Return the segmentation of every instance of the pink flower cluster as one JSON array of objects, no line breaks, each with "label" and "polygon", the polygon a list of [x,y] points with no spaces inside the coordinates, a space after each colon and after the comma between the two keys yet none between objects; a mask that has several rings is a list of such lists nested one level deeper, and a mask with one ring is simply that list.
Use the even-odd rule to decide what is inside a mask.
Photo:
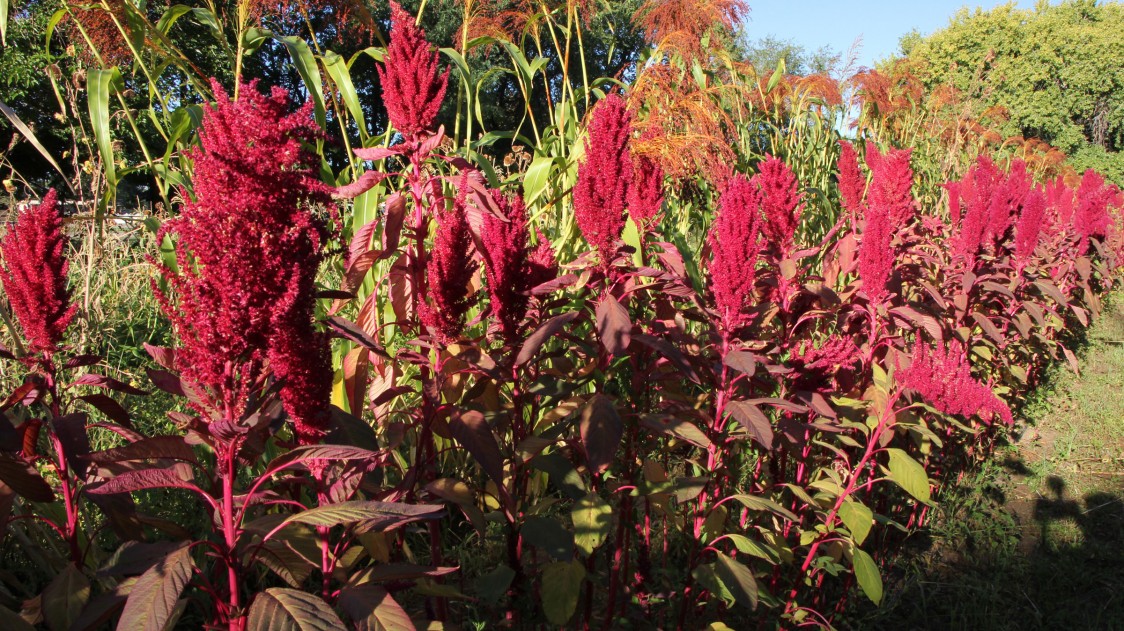
[{"label": "pink flower cluster", "polygon": [[1108,209],[1114,202],[1120,191],[1113,185],[1107,185],[1101,175],[1089,168],[1084,174],[1076,194],[1077,201],[1073,217],[1073,227],[1078,238],[1077,254],[1081,255],[1087,253],[1089,240],[1094,237],[1104,238],[1114,223]]},{"label": "pink flower cluster", "polygon": [[1033,254],[1038,244],[1046,214],[1047,197],[1040,186],[1033,186],[1025,197],[1016,227],[1015,238],[1015,264],[1021,270]]},{"label": "pink flower cluster", "polygon": [[638,228],[641,232],[653,229],[658,222],[658,214],[661,208],[664,197],[663,185],[664,171],[658,162],[645,156],[638,156],[634,162],[633,177],[628,193],[628,214],[636,223]]},{"label": "pink flower cluster", "polygon": [[491,311],[505,340],[512,345],[518,340],[523,320],[528,309],[530,292],[533,288],[554,278],[557,270],[551,245],[541,233],[537,234],[539,245],[534,249],[530,248],[528,222],[522,197],[516,196],[508,197],[498,190],[491,190],[492,200],[503,217],[485,211],[480,235]]},{"label": "pink flower cluster", "polygon": [[752,182],[760,191],[761,208],[764,220],[760,225],[762,234],[768,247],[782,258],[791,254],[795,243],[795,236],[803,209],[796,176],[786,163],[775,157],[766,155],[764,160],[758,165],[759,171],[753,178]]},{"label": "pink flower cluster", "polygon": [[330,206],[330,189],[318,180],[318,157],[302,145],[320,134],[310,116],[310,105],[290,115],[287,92],[275,87],[269,97],[259,93],[254,82],[245,87],[239,100],[233,103],[215,82],[216,105],[206,110],[199,136],[201,146],[189,153],[194,162],[193,191],[182,191],[186,201],[178,217],[165,224],[162,233],[176,240],[177,273],[161,265],[161,271],[174,293],[168,295],[153,287],[182,344],[175,357],[184,378],[210,392],[215,409],[198,411],[235,423],[241,419],[248,396],[258,387],[268,359],[274,374],[284,382],[282,398],[301,438],[313,440],[326,420],[331,370],[325,368],[327,340],[313,329],[314,282],[327,234],[326,223],[313,209]]},{"label": "pink flower cluster", "polygon": [[860,170],[854,146],[847,142],[841,142],[841,153],[838,162],[838,185],[842,201],[843,208],[847,211],[851,225],[855,225],[860,218],[865,214],[864,197],[867,184],[866,178]]},{"label": "pink flower cluster", "polygon": [[[916,205],[911,192],[913,177],[913,172],[910,164],[911,150],[890,150],[884,155],[871,143],[867,143],[866,159],[872,175],[865,204],[854,202],[855,209],[863,214],[864,222],[859,251],[858,269],[865,293],[874,302],[884,301],[888,295],[887,286],[893,271],[895,253],[892,242],[895,231],[911,221],[916,211]],[[845,180],[855,180],[857,166],[841,165],[841,189]],[[845,197],[858,198],[858,184],[848,181],[848,191],[842,191]],[[852,171],[845,175],[844,170]]]},{"label": "pink flower cluster", "polygon": [[633,165],[629,150],[631,115],[623,98],[613,92],[595,106],[585,145],[585,161],[579,165],[577,182],[572,190],[576,221],[586,239],[598,252],[602,268],[608,269],[616,252],[616,245],[625,224],[625,210],[633,174]]},{"label": "pink flower cluster", "polygon": [[718,210],[709,234],[709,246],[711,250],[711,259],[708,267],[715,303],[724,327],[729,332],[741,327],[749,320],[745,311],[753,299],[757,262],[763,246],[760,231],[761,190],[742,174],[735,174],[727,183],[719,199]]},{"label": "pink flower cluster", "polygon": [[429,300],[422,304],[419,315],[424,325],[434,330],[442,341],[449,342],[461,334],[465,323],[465,317],[473,302],[470,292],[470,284],[475,270],[472,264],[472,238],[466,215],[467,175],[463,175],[458,189],[458,193],[451,207],[439,203],[434,213],[437,227],[433,245],[427,265],[427,278],[430,291]]},{"label": "pink flower cluster", "polygon": [[71,304],[67,281],[68,263],[64,255],[65,242],[61,232],[61,219],[55,191],[51,189],[39,204],[23,210],[12,227],[0,240],[0,280],[15,317],[19,323],[33,353],[51,354],[58,350],[66,329],[74,317],[77,307]]},{"label": "pink flower cluster", "polygon": [[431,130],[445,95],[449,70],[439,75],[438,55],[432,51],[423,31],[416,26],[414,18],[397,3],[391,0],[392,22],[391,40],[385,58],[385,66],[378,68],[384,103],[391,123],[407,141],[416,139],[421,134]]},{"label": "pink flower cluster", "polygon": [[895,378],[903,388],[914,390],[926,401],[941,412],[969,418],[975,416],[989,422],[997,417],[1009,425],[1014,421],[1008,406],[996,396],[990,387],[975,380],[971,374],[971,368],[964,347],[957,343],[932,347],[917,341],[912,352],[912,363],[906,368],[899,370]]}]

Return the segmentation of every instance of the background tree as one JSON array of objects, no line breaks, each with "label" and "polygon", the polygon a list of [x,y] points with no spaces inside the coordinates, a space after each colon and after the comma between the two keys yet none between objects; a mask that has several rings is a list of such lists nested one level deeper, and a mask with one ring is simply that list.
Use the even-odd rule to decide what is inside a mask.
[{"label": "background tree", "polygon": [[1124,40],[1118,36],[1124,31],[1124,5],[1086,0],[1072,0],[1053,6],[1041,1],[1033,10],[1018,10],[1013,3],[987,11],[960,10],[947,27],[923,39],[912,33],[902,39],[902,52],[912,60],[924,62],[922,78],[930,90],[946,83],[977,102],[982,110],[996,105],[1005,108],[1008,118],[1003,129],[1005,135],[1040,139],[1066,152],[1075,169],[1095,168],[1117,183],[1124,183],[1124,115]]}]

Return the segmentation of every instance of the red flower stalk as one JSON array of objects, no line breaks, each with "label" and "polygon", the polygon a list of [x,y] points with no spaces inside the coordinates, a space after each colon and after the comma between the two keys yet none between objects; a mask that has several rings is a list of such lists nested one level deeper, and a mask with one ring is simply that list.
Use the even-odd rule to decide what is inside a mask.
[{"label": "red flower stalk", "polygon": [[1036,186],[1030,189],[1023,202],[1016,230],[1015,245],[1015,256],[1016,266],[1021,270],[1033,254],[1038,244],[1045,216],[1046,206],[1046,197],[1041,188]]},{"label": "red flower stalk", "polygon": [[281,392],[281,401],[291,421],[298,444],[305,445],[320,443],[330,420],[329,404],[331,397],[333,373],[330,338],[327,334],[314,330],[309,319],[303,319],[295,326],[279,327],[274,336],[268,354],[270,366],[276,376],[284,380]]},{"label": "red flower stalk", "polygon": [[980,156],[976,164],[971,167],[957,187],[960,210],[953,215],[961,218],[960,230],[953,244],[954,255],[965,260],[969,267],[974,265],[975,259],[986,239],[991,218],[991,201],[1002,176],[997,166],[987,156]]},{"label": "red flower stalk", "polygon": [[911,193],[913,173],[910,163],[912,149],[901,150],[893,149],[882,155],[873,144],[868,142],[866,151],[867,161],[872,173],[872,180],[868,194],[867,205],[874,212],[884,214],[891,226],[903,227],[915,214],[916,204]]},{"label": "red flower stalk", "polygon": [[754,176],[752,181],[760,190],[764,221],[760,226],[762,235],[770,247],[774,247],[781,256],[787,256],[793,249],[802,209],[801,196],[799,192],[797,178],[790,168],[780,159],[767,155],[765,159],[759,166],[759,173]]},{"label": "red flower stalk", "polygon": [[1016,217],[1021,214],[1019,210],[1024,204],[1032,184],[1032,180],[1026,169],[1025,162],[1015,159],[1008,174],[998,174],[998,184],[994,190],[990,205],[986,234],[992,241],[995,248],[1001,247],[1006,238],[1007,232]]},{"label": "red flower stalk", "polygon": [[[215,81],[216,106],[205,110],[198,147],[188,154],[194,161],[194,201],[186,201],[178,217],[166,223],[161,233],[179,239],[176,251],[179,274],[157,263],[174,296],[166,295],[153,285],[158,299],[174,326],[182,347],[175,355],[184,379],[210,391],[219,410],[197,410],[205,415],[219,413],[232,423],[240,419],[248,396],[263,373],[267,352],[275,358],[278,377],[288,379],[284,348],[293,348],[293,342],[272,348],[277,335],[306,335],[311,329],[315,279],[328,229],[310,208],[316,205],[330,207],[330,189],[317,179],[319,159],[303,146],[320,134],[311,117],[311,104],[290,115],[287,92],[276,87],[269,98],[257,92],[256,83],[246,85],[238,102],[231,102]],[[297,418],[308,418],[304,412],[289,410]]]},{"label": "red flower stalk", "polygon": [[32,352],[50,354],[58,350],[66,329],[74,317],[77,307],[70,304],[70,293],[67,287],[68,263],[64,255],[65,242],[61,232],[61,221],[56,193],[52,188],[38,205],[30,207],[20,213],[15,223],[0,241],[0,281],[11,305],[12,311],[23,331]]},{"label": "red flower stalk", "polygon": [[438,338],[445,342],[455,340],[463,331],[466,315],[474,301],[470,291],[470,282],[475,271],[472,261],[472,239],[466,215],[467,173],[462,178],[458,188],[458,193],[450,209],[444,203],[438,204],[436,212],[436,232],[432,249],[427,265],[427,272],[430,301],[423,302],[419,314],[423,324],[436,332]]},{"label": "red flower stalk", "polygon": [[996,416],[1009,425],[1014,421],[1008,406],[996,396],[990,387],[973,379],[969,362],[963,346],[957,343],[933,347],[917,342],[914,346],[912,364],[897,373],[897,380],[902,387],[916,391],[924,400],[943,413],[967,417],[977,416],[990,423]]},{"label": "red flower stalk", "polygon": [[630,134],[631,115],[623,99],[615,93],[607,96],[594,108],[588,136],[585,142],[585,161],[579,166],[577,182],[572,190],[576,221],[587,241],[597,250],[603,268],[608,269],[616,250],[616,245],[625,224],[624,212],[632,177],[632,162],[628,147]]},{"label": "red flower stalk", "polygon": [[867,183],[866,178],[861,172],[854,147],[849,142],[840,142],[841,150],[840,157],[838,161],[838,185],[843,207],[847,212],[853,226],[857,219],[865,215],[863,200]]},{"label": "red flower stalk", "polygon": [[391,39],[385,58],[385,65],[377,69],[382,87],[384,104],[391,123],[407,140],[413,140],[421,133],[431,131],[445,95],[449,69],[444,74],[438,75],[438,54],[432,51],[424,31],[416,26],[414,17],[392,0],[390,4],[392,24]]},{"label": "red flower stalk", "polygon": [[744,312],[753,299],[757,261],[762,247],[758,216],[761,199],[760,189],[741,174],[736,174],[728,182],[720,197],[718,210],[709,235],[711,258],[708,268],[715,303],[726,331],[732,331],[744,325],[748,319]]},{"label": "red flower stalk", "polygon": [[1089,168],[1084,174],[1076,195],[1076,208],[1073,215],[1073,225],[1078,238],[1078,254],[1085,254],[1088,248],[1089,239],[1093,237],[1105,237],[1112,224],[1112,219],[1108,211],[1118,191],[1115,186],[1106,185],[1103,177],[1093,170]]},{"label": "red flower stalk", "polygon": [[885,206],[871,206],[868,210],[859,248],[858,272],[863,284],[863,289],[872,302],[881,302],[889,296],[886,287],[893,272],[894,254],[892,242],[895,226],[891,222]]},{"label": "red flower stalk", "polygon": [[481,240],[492,316],[496,319],[503,337],[511,345],[517,341],[530,299],[530,289],[555,277],[556,269],[553,252],[549,242],[538,233],[539,244],[535,250],[530,250],[528,223],[523,199],[519,195],[508,197],[495,188],[491,193],[496,206],[505,214],[502,218],[489,212],[484,213]]},{"label": "red flower stalk", "polygon": [[633,173],[633,179],[628,191],[628,212],[635,222],[641,233],[652,229],[658,221],[658,215],[664,198],[663,183],[664,172],[659,163],[645,156],[638,156],[634,162]]}]

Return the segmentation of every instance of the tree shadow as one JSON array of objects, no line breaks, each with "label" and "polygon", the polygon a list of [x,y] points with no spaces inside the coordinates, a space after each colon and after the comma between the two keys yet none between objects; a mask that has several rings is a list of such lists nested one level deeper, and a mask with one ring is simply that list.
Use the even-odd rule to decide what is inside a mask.
[{"label": "tree shadow", "polygon": [[[927,549],[906,555],[899,568],[887,568],[888,591],[882,607],[840,622],[840,629],[949,630],[1028,630],[1041,629],[1124,630],[1124,479],[1096,485],[1109,488],[1075,496],[1062,478],[1051,475],[1038,497],[1027,499],[1007,497],[997,485],[994,492],[985,485],[972,491],[972,501],[962,503],[948,520],[955,522],[955,530],[926,537],[920,542]],[[1004,463],[1015,468],[1023,463]]]}]

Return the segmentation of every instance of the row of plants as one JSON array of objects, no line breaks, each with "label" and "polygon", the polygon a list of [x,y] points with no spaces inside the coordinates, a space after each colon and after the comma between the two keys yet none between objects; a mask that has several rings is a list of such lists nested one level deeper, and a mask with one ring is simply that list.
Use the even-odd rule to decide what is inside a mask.
[{"label": "row of plants", "polygon": [[[0,407],[0,506],[7,532],[54,574],[38,594],[19,601],[5,593],[0,619],[11,628],[350,628],[412,628],[426,620],[458,624],[657,627],[830,626],[856,587],[876,604],[883,596],[880,568],[905,533],[921,527],[941,488],[987,454],[1050,358],[1076,362],[1064,344],[1099,311],[1099,296],[1113,285],[1121,253],[1121,193],[1094,173],[1049,180],[1020,160],[978,158],[953,182],[915,172],[912,150],[892,148],[889,117],[863,129],[876,142],[836,143],[823,107],[811,102],[793,125],[783,72],[752,86],[734,66],[707,69],[685,51],[661,58],[656,85],[686,85],[669,99],[699,99],[715,117],[704,135],[670,116],[676,107],[644,84],[568,95],[551,126],[534,130],[533,157],[507,171],[435,124],[451,78],[410,14],[392,4],[394,28],[380,68],[383,104],[394,128],[354,149],[344,178],[325,178],[323,109],[314,97],[294,111],[286,91],[239,84],[233,100],[213,81],[195,141],[174,149],[177,216],[160,227],[150,259],[153,295],[175,333],[175,347],[149,346],[148,381],[127,383],[98,357],[66,345],[75,314],[56,197],[22,212],[0,244],[0,276],[19,336],[3,354],[27,374]],[[128,410],[151,389],[176,397],[170,433],[151,436]],[[692,153],[672,175],[665,149],[691,137],[728,145],[725,166]],[[740,89],[756,92],[762,103],[725,108]],[[773,126],[751,122],[753,107],[772,108]],[[196,520],[165,509],[195,505]],[[578,102],[596,103],[579,127]]]}]

